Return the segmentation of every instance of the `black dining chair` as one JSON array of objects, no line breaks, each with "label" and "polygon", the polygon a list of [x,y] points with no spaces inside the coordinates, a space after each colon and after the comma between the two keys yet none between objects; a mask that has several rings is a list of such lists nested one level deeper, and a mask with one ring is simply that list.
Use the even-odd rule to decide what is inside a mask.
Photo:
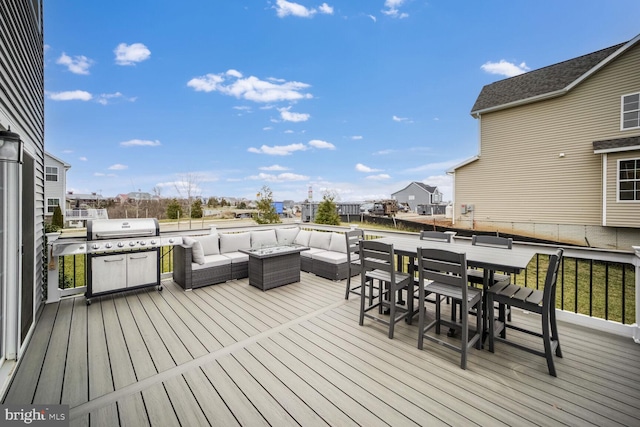
[{"label": "black dining chair", "polygon": [[[345,299],[349,300],[349,295],[352,294],[360,295],[361,291],[361,285],[351,287],[351,277],[361,273],[361,264],[359,254],[359,242],[364,240],[364,231],[361,229],[355,229],[346,232],[345,235],[347,251],[348,272],[345,295]],[[373,299],[373,295],[370,292],[369,297]]]},{"label": "black dining chair", "polygon": [[[359,322],[360,326],[364,325],[364,319],[367,318],[388,325],[389,329],[388,336],[393,339],[395,324],[404,319],[410,321],[413,310],[413,298],[408,298],[408,308],[398,304],[396,295],[403,290],[407,290],[409,296],[413,294],[414,280],[409,274],[396,271],[395,254],[392,244],[387,244],[373,240],[360,240],[359,245],[359,251],[361,267],[361,291],[368,281],[379,283],[377,297],[365,304],[366,297],[365,292],[361,292],[361,301]],[[369,313],[378,307],[378,315]],[[388,308],[388,317],[381,313]],[[368,295],[371,295],[371,288]]]},{"label": "black dining chair", "polygon": [[[486,235],[472,235],[472,245],[478,246],[493,247],[511,250],[512,249],[513,241],[512,239],[503,237]],[[475,269],[469,269],[467,275],[470,283],[483,286],[484,282],[484,276],[483,271]],[[494,273],[493,284],[500,282],[510,282],[511,276],[507,274]]]},{"label": "black dining chair", "polygon": [[[424,338],[461,353],[461,368],[466,370],[468,349],[472,347],[481,348],[481,339],[483,331],[482,320],[482,290],[468,285],[466,254],[436,249],[424,248],[418,248],[417,252],[419,271],[419,297],[420,301],[419,312],[419,325],[418,348],[422,350]],[[476,329],[472,332],[469,328],[469,315],[463,315],[458,323],[453,315],[450,321],[443,318],[441,311],[441,296],[447,297],[460,304],[462,313],[468,313],[470,308],[474,307],[478,314],[476,318]],[[435,334],[440,335],[441,326],[460,331],[461,342],[459,346],[452,344],[450,340],[441,339],[428,333],[431,329],[435,329]],[[436,308],[435,319],[426,325],[426,308],[424,302],[427,293],[432,293],[436,295]]]},{"label": "black dining chair", "polygon": [[[499,312],[498,325],[505,333],[507,328],[526,333],[543,339],[544,351],[529,347],[517,342],[508,340],[506,336],[496,336],[496,326],[494,310],[489,311],[489,350],[494,353],[494,341],[497,340],[526,351],[546,358],[549,374],[555,377],[556,373],[553,356],[562,357],[556,320],[555,306],[556,300],[556,286],[559,266],[563,255],[563,249],[558,249],[556,253],[549,256],[549,263],[543,291],[512,284],[496,284],[487,291],[488,306],[492,306],[494,302],[499,303]],[[505,306],[517,307],[532,313],[537,313],[541,315],[541,332],[521,327],[505,322]]]}]

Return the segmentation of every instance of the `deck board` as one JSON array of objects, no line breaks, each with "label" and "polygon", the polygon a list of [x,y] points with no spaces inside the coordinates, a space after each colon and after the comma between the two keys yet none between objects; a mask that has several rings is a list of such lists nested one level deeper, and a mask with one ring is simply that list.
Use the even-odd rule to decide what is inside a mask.
[{"label": "deck board", "polygon": [[[114,391],[114,387],[106,338],[102,306],[103,302],[103,298],[94,298],[88,307],[87,312],[87,335],[89,390],[89,399],[93,399]],[[73,351],[79,351],[77,347]]]},{"label": "deck board", "polygon": [[34,404],[45,404],[51,402],[59,403],[61,399],[64,375],[64,369],[60,369],[60,360],[65,360],[67,356],[67,350],[70,334],[73,301],[70,300],[62,302],[51,336],[47,350],[46,356],[43,362],[42,369],[35,395],[33,401]]},{"label": "deck board", "polygon": [[[474,349],[469,353],[468,370],[459,369],[459,354],[428,342],[423,350],[417,350],[417,321],[412,325],[398,323],[393,341],[387,338],[386,326],[366,320],[364,326],[358,326],[359,296],[344,301],[345,281],[331,281],[303,272],[300,282],[262,292],[243,279],[186,292],[170,280],[163,282],[164,291],[145,289],[95,298],[89,307],[81,296],[45,306],[31,340],[3,403],[41,402],[70,404],[73,426],[206,425],[465,425],[640,425],[640,347],[631,340],[569,324],[559,323],[564,358],[556,358],[557,379],[548,375],[545,359],[496,342],[496,353]],[[514,310],[514,323],[535,327],[540,318]],[[509,340],[538,345],[536,338],[508,330]],[[433,305],[426,306],[432,316]]]},{"label": "deck board", "polygon": [[75,298],[73,302],[72,321],[70,330],[68,354],[64,374],[64,383],[67,387],[63,387],[61,403],[73,406],[86,402],[88,399],[88,391],[89,387],[88,383],[87,338],[87,307],[85,302],[80,298]]}]

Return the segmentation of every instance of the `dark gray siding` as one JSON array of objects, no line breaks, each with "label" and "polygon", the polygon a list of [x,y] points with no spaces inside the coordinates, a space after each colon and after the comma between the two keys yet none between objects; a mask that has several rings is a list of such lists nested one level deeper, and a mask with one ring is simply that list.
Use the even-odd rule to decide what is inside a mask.
[{"label": "dark gray siding", "polygon": [[35,287],[37,303],[41,300],[40,286],[43,280],[43,269],[42,250],[44,242],[43,228],[44,220],[44,84],[42,0],[1,0],[0,5],[0,124],[4,129],[11,125],[11,130],[19,134],[24,142],[25,153],[34,158],[34,180],[35,186],[34,205]]}]

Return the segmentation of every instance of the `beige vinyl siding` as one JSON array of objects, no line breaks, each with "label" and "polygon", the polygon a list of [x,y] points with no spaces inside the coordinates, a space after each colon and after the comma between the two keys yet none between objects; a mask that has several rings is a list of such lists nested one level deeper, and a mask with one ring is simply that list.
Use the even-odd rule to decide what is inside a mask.
[{"label": "beige vinyl siding", "polygon": [[640,159],[640,151],[628,151],[630,152],[611,153],[606,155],[606,226],[627,227],[640,227],[640,201],[628,201],[618,202],[618,187],[617,183],[618,173],[618,161],[622,159]]},{"label": "beige vinyl siding", "polygon": [[592,141],[632,136],[638,132],[620,131],[620,95],[640,90],[640,47],[636,46],[563,96],[557,98],[486,114],[481,117],[481,148],[480,159],[456,170],[455,182],[456,218],[462,222],[471,218],[469,214],[460,216],[460,204],[474,204],[473,220],[477,222],[526,222],[560,224],[602,225],[602,165],[600,156],[593,153]]}]

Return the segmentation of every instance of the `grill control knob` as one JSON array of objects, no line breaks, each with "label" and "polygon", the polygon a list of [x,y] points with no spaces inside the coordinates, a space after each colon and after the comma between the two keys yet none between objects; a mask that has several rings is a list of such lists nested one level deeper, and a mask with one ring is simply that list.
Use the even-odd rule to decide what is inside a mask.
[{"label": "grill control knob", "polygon": [[95,243],[92,245],[92,249],[96,250],[100,248],[100,245],[96,243]]},{"label": "grill control knob", "polygon": [[150,243],[151,245],[155,245],[156,244],[156,240],[151,240]]},{"label": "grill control knob", "polygon": [[119,242],[118,241],[117,246],[121,248],[124,247],[124,243],[123,242]]},{"label": "grill control knob", "polygon": [[130,240],[129,245],[132,247],[136,245],[136,242],[132,241],[131,242]]},{"label": "grill control knob", "polygon": [[140,241],[140,245],[143,246],[147,245],[146,244],[146,241]]},{"label": "grill control knob", "polygon": [[112,247],[112,243],[106,243],[105,245],[105,249],[106,248],[108,249]]},{"label": "grill control knob", "polygon": [[169,243],[174,243],[174,239],[173,238],[169,238]]}]

